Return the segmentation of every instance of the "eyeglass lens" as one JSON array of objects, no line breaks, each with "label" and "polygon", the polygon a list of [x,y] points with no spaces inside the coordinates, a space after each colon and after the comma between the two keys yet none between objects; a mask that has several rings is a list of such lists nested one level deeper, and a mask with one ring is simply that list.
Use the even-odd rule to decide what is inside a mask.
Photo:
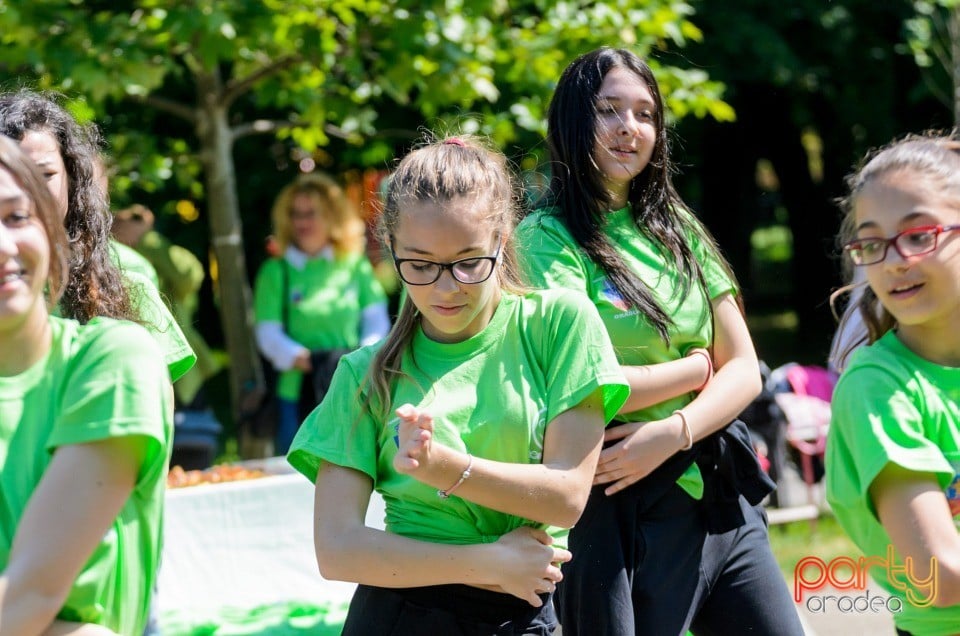
[{"label": "eyeglass lens", "polygon": [[887,250],[892,244],[902,258],[921,255],[936,249],[937,239],[942,229],[938,227],[921,227],[910,229],[900,233],[889,239],[883,238],[869,238],[856,240],[849,244],[848,249],[851,258],[855,264],[860,265],[874,264],[882,261],[886,258]]},{"label": "eyeglass lens", "polygon": [[399,262],[399,273],[404,280],[411,284],[429,284],[439,279],[443,269],[449,269],[458,282],[469,284],[482,282],[490,276],[494,263],[492,259],[486,257],[466,259],[449,264],[441,264],[429,261],[407,260]]}]

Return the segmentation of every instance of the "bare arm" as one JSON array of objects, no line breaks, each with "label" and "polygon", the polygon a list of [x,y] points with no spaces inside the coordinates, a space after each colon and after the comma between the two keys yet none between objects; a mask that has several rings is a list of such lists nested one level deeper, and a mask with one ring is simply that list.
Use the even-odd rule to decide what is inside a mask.
[{"label": "bare arm", "polygon": [[706,385],[712,374],[712,365],[708,364],[709,351],[703,349],[694,349],[705,355],[691,353],[680,359],[655,364],[638,366],[622,365],[621,367],[630,387],[630,396],[617,413],[630,413],[665,401],[683,394],[698,390]]},{"label": "bare arm", "polygon": [[[473,458],[470,477],[457,488],[456,496],[489,508],[554,526],[570,527],[578,520],[586,504],[603,436],[604,418],[601,394],[598,390],[580,404],[558,415],[546,427],[542,464],[516,464]],[[432,421],[428,415],[407,405],[397,411],[401,415],[400,446],[394,464],[396,469],[438,489],[447,489],[458,480],[470,460],[465,453],[432,442]]]},{"label": "bare arm", "polygon": [[733,295],[728,293],[721,296],[713,301],[715,324],[713,352],[716,369],[715,375],[693,401],[683,409],[689,422],[694,441],[704,438],[724,427],[740,414],[760,392],[762,387],[757,356],[746,322]]},{"label": "bare arm", "polygon": [[373,484],[367,474],[324,462],[316,480],[314,537],[318,564],[322,575],[327,578],[383,587],[397,588],[458,583],[480,587],[498,587],[538,608],[542,603],[536,593],[550,591],[562,577],[558,564],[570,560],[570,552],[550,546],[552,540],[546,532],[523,526],[490,544],[448,545],[415,540],[368,527],[363,523]]},{"label": "bare arm", "polygon": [[[913,561],[911,570],[915,581],[931,580],[926,588],[920,586],[921,592],[936,593],[933,606],[944,607],[960,604],[960,539],[947,500],[934,475],[910,471],[889,463],[871,484],[869,491],[881,523],[886,530],[899,554]],[[936,577],[931,579],[931,562],[935,562]]]},{"label": "bare arm", "polygon": [[[713,350],[716,372],[696,398],[683,409],[693,441],[697,441],[724,427],[740,413],[761,390],[759,364],[745,320],[732,294],[727,293],[713,300],[715,319]],[[620,441],[602,451],[594,480],[595,484],[611,484],[605,492],[612,495],[645,477],[684,447],[688,440],[683,428],[683,420],[678,413],[663,419],[647,422],[631,422],[606,429],[605,436],[606,441]]]},{"label": "bare arm", "polygon": [[115,632],[101,625],[85,623],[76,623],[57,620],[43,633],[43,636],[117,636]]},{"label": "bare arm", "polygon": [[146,451],[146,438],[136,436],[93,443],[64,446],[57,449],[50,464],[33,494],[16,531],[7,568],[0,577],[0,636],[41,633],[50,627],[61,608],[77,575],[118,514],[132,491]]}]

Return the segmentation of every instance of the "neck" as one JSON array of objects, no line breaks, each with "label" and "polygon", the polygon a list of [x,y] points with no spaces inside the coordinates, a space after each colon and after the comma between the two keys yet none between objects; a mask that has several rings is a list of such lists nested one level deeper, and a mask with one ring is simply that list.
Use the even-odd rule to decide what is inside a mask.
[{"label": "neck", "polygon": [[919,356],[936,364],[948,367],[960,367],[960,333],[956,328],[956,323],[946,323],[942,325],[902,326],[897,329],[897,336],[906,347]]},{"label": "neck", "polygon": [[0,376],[13,376],[24,372],[44,357],[50,351],[52,334],[46,309],[41,298],[26,320],[18,327],[9,332],[0,333],[0,351],[5,352],[0,358]]}]

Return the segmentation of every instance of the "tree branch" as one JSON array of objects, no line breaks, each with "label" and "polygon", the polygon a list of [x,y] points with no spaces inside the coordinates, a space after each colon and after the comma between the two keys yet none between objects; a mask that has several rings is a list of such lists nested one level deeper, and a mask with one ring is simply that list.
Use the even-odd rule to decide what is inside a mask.
[{"label": "tree branch", "polygon": [[[284,120],[268,120],[260,119],[234,126],[231,130],[234,140],[253,135],[275,133],[281,130],[303,128],[313,125],[309,122],[299,122]],[[326,123],[324,127],[324,132],[333,137],[347,140],[360,138],[358,134],[352,134],[332,124]]]},{"label": "tree branch", "polygon": [[164,112],[170,113],[187,121],[192,124],[196,123],[197,117],[196,112],[188,106],[179,102],[155,95],[147,95],[145,96],[133,95],[133,99]]},{"label": "tree branch", "polygon": [[257,83],[262,80],[280,72],[302,60],[303,56],[298,54],[294,54],[281,57],[243,78],[239,78],[228,83],[224,92],[224,103],[227,107],[238,97],[249,90]]}]

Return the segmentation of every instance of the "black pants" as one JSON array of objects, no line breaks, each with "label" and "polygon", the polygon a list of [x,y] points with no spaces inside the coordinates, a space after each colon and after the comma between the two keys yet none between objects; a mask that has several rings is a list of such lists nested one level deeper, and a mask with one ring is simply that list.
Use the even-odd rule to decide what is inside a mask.
[{"label": "black pants", "polygon": [[568,543],[574,559],[563,567],[564,579],[558,587],[556,598],[564,636],[677,636],[689,630],[697,635],[746,634],[785,636],[804,635],[798,613],[771,550],[764,511],[740,498],[743,525],[714,535],[707,527],[708,511],[674,484],[659,500],[648,506],[629,496],[630,489],[608,498],[599,487],[595,488],[583,516],[571,532]]},{"label": "black pants", "polygon": [[462,585],[445,585],[413,588],[391,589],[359,585],[351,602],[341,636],[551,636],[557,625],[557,619],[550,595],[541,595],[545,603],[539,608],[535,608],[525,601],[512,596]]}]

